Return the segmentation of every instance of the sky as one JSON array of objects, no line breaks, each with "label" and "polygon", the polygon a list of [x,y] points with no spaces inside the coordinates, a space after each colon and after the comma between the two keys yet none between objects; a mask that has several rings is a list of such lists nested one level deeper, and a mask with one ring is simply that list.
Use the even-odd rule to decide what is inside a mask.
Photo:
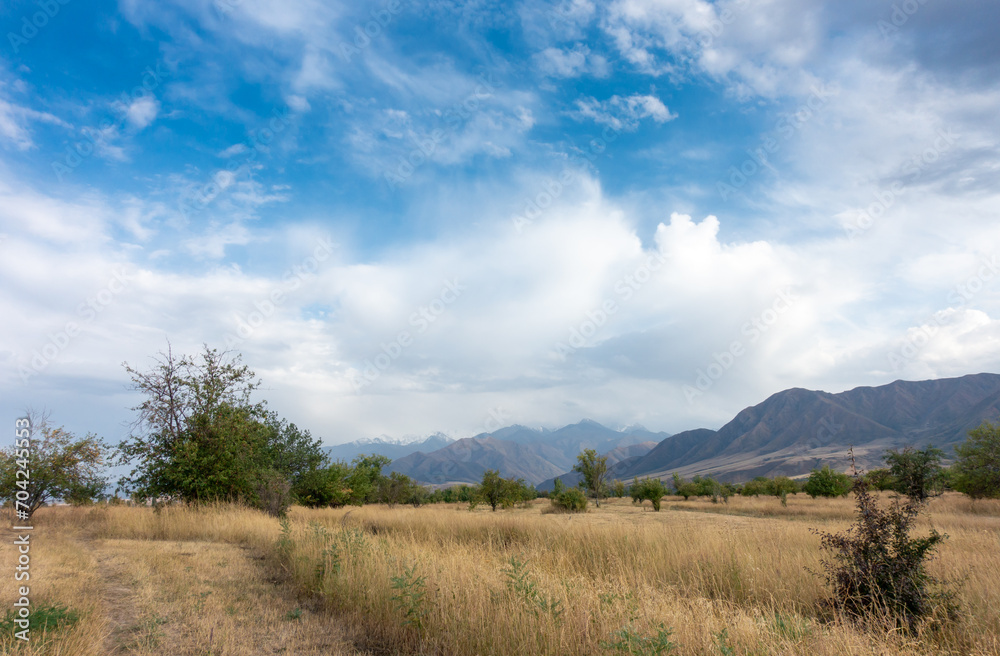
[{"label": "sky", "polygon": [[616,428],[637,424],[669,433],[724,424],[739,411],[791,386],[835,392],[862,386],[1000,371],[1000,39],[1000,4],[965,0],[579,0],[545,1],[3,0],[0,7],[0,413],[12,423],[27,407],[49,410],[54,424],[116,442],[126,435],[139,399],[122,364],[148,370],[159,351],[194,354],[204,346],[237,352],[262,380],[261,397],[281,415],[331,444],[380,435],[472,435],[515,423],[554,428],[588,418]]}]

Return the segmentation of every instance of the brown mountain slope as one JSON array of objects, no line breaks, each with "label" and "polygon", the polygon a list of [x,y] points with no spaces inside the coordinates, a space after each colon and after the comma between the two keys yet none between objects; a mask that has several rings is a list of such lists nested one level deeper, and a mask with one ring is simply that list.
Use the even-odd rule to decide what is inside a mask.
[{"label": "brown mountain slope", "polygon": [[704,429],[683,432],[666,439],[623,473],[629,476],[667,476],[675,470],[683,475],[710,474],[729,480],[743,480],[759,475],[801,475],[824,462],[844,469],[847,449],[853,444],[859,465],[866,467],[877,466],[885,449],[913,444],[922,447],[930,442],[947,450],[964,440],[968,431],[986,419],[995,420],[1000,416],[1000,374],[976,374],[959,378],[917,382],[899,381],[880,387],[861,387],[837,394],[795,388],[775,394],[762,403],[746,409],[716,432]]}]

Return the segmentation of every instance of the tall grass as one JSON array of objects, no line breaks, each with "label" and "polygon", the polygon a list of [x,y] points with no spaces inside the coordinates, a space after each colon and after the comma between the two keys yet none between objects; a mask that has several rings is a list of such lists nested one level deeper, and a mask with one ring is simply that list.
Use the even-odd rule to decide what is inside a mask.
[{"label": "tall grass", "polygon": [[[266,557],[312,603],[347,627],[357,646],[379,653],[472,654],[572,654],[653,653],[656,643],[667,653],[690,655],[807,654],[811,656],[933,654],[1000,654],[1000,502],[971,502],[955,494],[932,500],[922,530],[931,525],[950,536],[929,568],[935,577],[956,581],[963,618],[958,624],[926,623],[916,636],[868,633],[821,610],[826,593],[821,580],[819,540],[809,528],[837,531],[848,527],[854,513],[853,499],[813,500],[799,494],[784,508],[776,498],[731,499],[729,504],[667,499],[659,514],[618,499],[582,515],[542,514],[544,499],[527,508],[496,512],[456,505],[308,510],[295,507],[285,523],[240,507],[103,508],[59,520],[84,526],[108,545],[126,541],[159,540],[241,545]],[[83,582],[90,564],[79,562]]]},{"label": "tall grass", "polygon": [[[681,653],[813,654],[1000,653],[1000,553],[996,548],[1000,522],[994,514],[967,515],[942,502],[932,520],[952,535],[931,571],[945,579],[965,579],[959,597],[968,618],[958,626],[926,625],[917,640],[897,635],[871,636],[842,621],[820,621],[818,610],[826,593],[814,571],[820,571],[818,541],[807,523],[780,518],[726,515],[722,505],[714,513],[642,512],[619,501],[584,516],[541,515],[537,509],[504,513],[469,512],[459,507],[295,511],[286,540],[287,568],[301,587],[322,596],[333,610],[364,626],[373,646],[401,651],[449,654],[607,654],[611,635],[623,629],[651,637],[661,623],[671,628]],[[416,629],[396,602],[392,580],[411,568],[424,578],[424,623]],[[850,499],[818,502],[816,524],[846,524],[852,508]],[[759,506],[759,500],[730,503],[729,513],[742,514]],[[528,581],[518,586],[517,574]]]}]

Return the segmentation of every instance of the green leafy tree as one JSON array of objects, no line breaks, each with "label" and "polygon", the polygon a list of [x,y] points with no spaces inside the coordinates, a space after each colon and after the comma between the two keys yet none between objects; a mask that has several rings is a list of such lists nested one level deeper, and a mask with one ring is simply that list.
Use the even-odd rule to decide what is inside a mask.
[{"label": "green leafy tree", "polygon": [[[17,434],[14,448],[4,449],[0,454],[0,497],[13,505],[21,491],[20,500],[26,505],[29,516],[44,504],[58,499],[79,503],[99,498],[104,494],[105,480],[102,475],[107,447],[98,437],[92,434],[79,438],[62,428],[51,428],[44,419],[35,419],[31,431]],[[28,479],[18,474],[18,470],[28,470]]]},{"label": "green leafy tree", "polygon": [[498,470],[485,470],[482,481],[478,487],[477,493],[472,503],[476,504],[481,502],[489,505],[494,512],[499,507],[507,508],[525,500],[528,494],[527,487],[522,479],[507,479],[501,478]]},{"label": "green leafy tree", "polygon": [[151,370],[141,371],[125,363],[124,367],[132,379],[133,389],[145,397],[142,403],[132,409],[138,413],[130,434],[118,447],[118,462],[134,466],[130,474],[122,478],[120,485],[142,499],[164,495],[178,496],[169,486],[169,479],[176,479],[180,474],[173,468],[173,459],[185,455],[188,466],[193,456],[191,442],[193,434],[203,433],[212,423],[232,421],[234,412],[257,422],[266,418],[263,404],[251,403],[251,395],[260,386],[255,374],[235,356],[205,346],[200,359],[185,356],[175,357],[168,343],[167,353],[159,353]]},{"label": "green leafy tree", "polygon": [[821,497],[826,497],[830,498],[842,496],[846,496],[852,488],[853,484],[851,477],[846,474],[832,470],[828,464],[821,469],[813,469],[804,487],[804,491],[812,498]]},{"label": "green leafy tree", "polygon": [[895,482],[889,469],[885,468],[877,468],[868,471],[862,476],[871,489],[882,491],[887,491],[893,489]]},{"label": "green leafy tree", "polygon": [[984,498],[1000,498],[1000,424],[994,424],[987,421],[971,431],[965,443],[954,447],[958,457],[952,468],[952,488],[966,494],[975,499]]},{"label": "green leafy tree", "polygon": [[417,506],[423,504],[427,496],[427,491],[421,486],[407,476],[398,472],[391,472],[389,476],[380,476],[376,496],[379,502],[392,507],[398,504],[410,504]]},{"label": "green leafy tree", "polygon": [[800,489],[798,484],[793,480],[786,476],[776,476],[770,480],[767,487],[768,494],[782,499],[789,494],[796,494]]},{"label": "green leafy tree", "polygon": [[550,497],[550,501],[553,507],[568,512],[585,512],[588,502],[583,490],[577,487],[564,488],[557,493],[553,493]]},{"label": "green leafy tree", "polygon": [[[660,478],[648,478],[641,480],[635,478],[631,487],[631,496],[634,503],[641,503],[647,499],[651,502],[654,511],[660,512],[662,498],[666,495],[668,491]],[[681,488],[691,484],[682,484]]]},{"label": "green leafy tree", "polygon": [[605,491],[608,471],[607,464],[607,456],[599,456],[594,449],[586,449],[577,456],[578,463],[574,466],[573,471],[581,473],[584,486],[595,499],[596,506],[600,508],[600,500]]},{"label": "green leafy tree", "polygon": [[239,501],[257,505],[260,499],[257,487],[267,473],[273,472],[265,456],[270,429],[266,424],[252,418],[247,410],[223,405],[210,416],[201,414],[189,418],[187,427],[170,446],[165,458],[149,467],[150,481],[144,488],[145,495],[151,497],[174,497],[189,501]]},{"label": "green leafy tree", "polygon": [[625,496],[625,484],[619,479],[615,479],[611,487],[613,495],[617,498],[621,498]]},{"label": "green leafy tree", "polygon": [[349,486],[348,480],[353,471],[351,467],[342,461],[335,461],[326,466],[308,470],[302,476],[294,488],[293,493],[298,503],[310,507],[341,507],[350,503],[352,491]]},{"label": "green leafy tree", "polygon": [[323,475],[315,473],[327,465],[320,441],[268,411],[265,403],[251,400],[260,383],[253,372],[241,362],[241,356],[205,347],[199,357],[175,356],[169,346],[167,352],[158,354],[153,367],[146,372],[125,364],[135,389],[145,397],[134,409],[139,414],[128,437],[118,446],[118,463],[133,465],[132,471],[120,481],[120,487],[140,498],[173,498],[189,501],[231,500],[248,503],[274,514],[282,514],[296,495],[308,496],[303,486],[308,481],[313,494]]},{"label": "green leafy tree", "polygon": [[359,455],[352,462],[353,468],[347,480],[347,484],[350,491],[349,503],[353,505],[362,505],[366,503],[376,503],[378,499],[378,493],[380,482],[383,477],[382,469],[391,463],[391,459],[383,455],[374,454],[370,455]]},{"label": "green leafy tree", "polygon": [[890,450],[885,453],[884,458],[893,480],[893,490],[917,500],[922,501],[943,491],[944,473],[941,462],[944,455],[943,451],[928,445],[925,449],[917,450],[912,447],[906,447],[902,451]]},{"label": "green leafy tree", "polygon": [[672,483],[673,489],[675,494],[679,494],[680,487],[684,484],[684,480],[680,474],[675,471],[672,475]]},{"label": "green leafy tree", "polygon": [[742,496],[751,496],[756,497],[762,495],[766,495],[770,494],[769,489],[770,480],[765,477],[759,476],[744,484],[740,492]]}]

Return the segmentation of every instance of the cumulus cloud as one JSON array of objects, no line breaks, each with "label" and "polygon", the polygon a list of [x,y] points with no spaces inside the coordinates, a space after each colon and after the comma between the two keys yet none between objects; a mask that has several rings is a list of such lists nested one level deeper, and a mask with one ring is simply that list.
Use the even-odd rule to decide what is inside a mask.
[{"label": "cumulus cloud", "polygon": [[552,47],[547,48],[533,57],[540,71],[547,76],[561,78],[574,78],[589,74],[598,77],[606,77],[610,72],[610,67],[606,59],[602,55],[593,54],[587,46],[582,44],[577,44],[571,49],[563,49]]},{"label": "cumulus cloud", "polygon": [[160,103],[156,98],[150,95],[143,95],[131,102],[125,110],[125,117],[129,125],[136,131],[140,131],[146,128],[154,121],[158,114],[160,109]]},{"label": "cumulus cloud", "polygon": [[642,119],[650,118],[657,123],[664,123],[677,118],[677,114],[672,114],[659,98],[650,94],[636,94],[631,96],[623,97],[615,95],[603,102],[589,96],[576,100],[576,110],[571,114],[578,119],[589,119],[599,124],[606,125],[616,130],[635,131]]}]

